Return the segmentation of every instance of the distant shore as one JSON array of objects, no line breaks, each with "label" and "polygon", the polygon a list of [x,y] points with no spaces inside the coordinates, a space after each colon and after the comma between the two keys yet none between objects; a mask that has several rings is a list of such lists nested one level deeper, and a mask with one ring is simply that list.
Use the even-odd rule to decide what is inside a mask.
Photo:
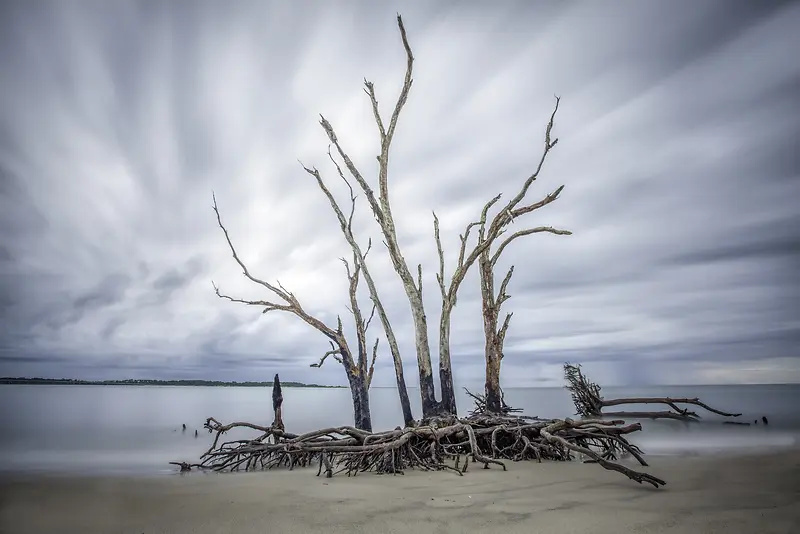
[{"label": "distant shore", "polygon": [[[202,380],[156,380],[142,379],[108,380],[92,381],[88,380],[72,379],[26,378],[1,377],[0,385],[18,384],[29,385],[90,385],[113,386],[198,386],[221,387],[272,387],[274,382],[259,382],[249,381],[243,382],[231,381],[233,382]],[[281,387],[314,388],[343,388],[346,386],[310,384],[281,381]]]},{"label": "distant shore", "polygon": [[315,477],[316,468],[230,474],[190,473],[186,476],[138,477],[85,477],[45,476],[0,478],[0,532],[33,534],[76,531],[85,534],[161,532],[174,533],[234,532],[241,534],[268,532],[328,533],[333,532],[495,533],[568,532],[624,534],[724,532],[728,534],[764,534],[792,532],[800,522],[800,451],[796,449],[769,453],[718,457],[647,457],[653,464],[645,469],[668,480],[662,490],[634,483],[618,473],[580,462],[508,462],[508,470],[471,468],[463,478],[449,472],[406,471],[405,476],[379,476],[372,474],[328,479]]}]

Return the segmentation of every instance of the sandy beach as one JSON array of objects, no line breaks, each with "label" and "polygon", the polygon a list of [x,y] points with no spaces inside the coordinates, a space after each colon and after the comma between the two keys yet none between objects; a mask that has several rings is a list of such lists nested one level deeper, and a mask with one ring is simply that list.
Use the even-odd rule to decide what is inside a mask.
[{"label": "sandy beach", "polygon": [[716,457],[652,457],[650,471],[669,482],[662,490],[634,483],[621,475],[579,462],[509,463],[509,471],[472,469],[463,477],[447,472],[432,473],[412,471],[403,476],[360,475],[356,477],[318,478],[309,470],[229,474],[192,473],[187,476],[137,477],[4,477],[0,483],[0,532],[5,534],[220,533],[451,533],[476,532],[533,533],[760,533],[792,533],[800,531],[800,449],[760,455]]}]

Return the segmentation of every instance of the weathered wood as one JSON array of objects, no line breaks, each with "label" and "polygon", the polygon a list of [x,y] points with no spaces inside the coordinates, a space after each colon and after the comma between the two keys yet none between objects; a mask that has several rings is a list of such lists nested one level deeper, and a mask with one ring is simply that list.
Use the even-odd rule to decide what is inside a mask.
[{"label": "weathered wood", "polygon": [[[567,388],[570,392],[578,415],[585,417],[597,417],[601,416],[633,418],[662,419],[670,419],[686,421],[697,421],[701,418],[698,414],[680,406],[681,403],[700,407],[710,412],[727,417],[739,417],[741,413],[729,413],[711,407],[696,398],[650,397],[611,399],[605,399],[600,395],[601,387],[585,377],[579,365],[565,363],[564,368],[565,378],[567,382]],[[629,404],[665,404],[672,410],[656,411],[633,411],[611,412],[603,411],[605,407],[624,405]]]},{"label": "weathered wood", "polygon": [[396,337],[385,309],[379,295],[377,287],[371,274],[366,259],[369,248],[364,252],[353,235],[352,222],[356,200],[352,186],[345,176],[341,168],[329,150],[328,155],[335,167],[339,176],[347,186],[350,192],[351,206],[349,217],[346,217],[332,193],[323,180],[318,169],[303,166],[304,170],[315,178],[318,185],[328,200],[340,224],[340,228],[354,255],[354,261],[360,268],[369,290],[371,300],[383,327],[393,360],[397,387],[405,425],[410,425],[414,420],[404,376],[403,363]]},{"label": "weathered wood", "polygon": [[[493,464],[505,470],[505,460],[541,460],[568,461],[573,459],[572,451],[588,456],[603,468],[619,472],[638,482],[648,482],[657,487],[664,485],[664,481],[649,474],[633,470],[614,462],[619,454],[630,453],[643,466],[647,466],[638,447],[628,442],[625,435],[642,430],[640,424],[625,425],[621,420],[590,419],[581,421],[504,416],[485,414],[459,419],[451,416],[424,421],[414,427],[374,433],[351,427],[326,428],[300,435],[290,434],[281,429],[242,423],[221,424],[214,418],[207,419],[205,427],[216,434],[214,442],[198,463],[173,462],[177,465],[222,471],[269,469],[281,467],[309,466],[319,462],[318,477],[324,471],[327,478],[343,472],[349,476],[368,471],[380,473],[402,473],[405,469],[446,470],[461,476],[466,472],[468,461],[460,468],[461,455],[488,468]],[[231,441],[219,444],[220,435],[235,427],[247,427],[261,432],[255,439]]]},{"label": "weathered wood", "polygon": [[283,430],[285,427],[282,418],[282,407],[283,399],[279,375],[275,374],[273,382],[272,392],[272,396],[274,416],[274,420],[272,424],[272,428]]},{"label": "weathered wood", "polygon": [[[378,158],[378,192],[377,196],[341,145],[332,125],[323,115],[320,119],[320,123],[339,156],[350,174],[362,190],[379,225],[394,269],[400,280],[409,303],[414,329],[414,339],[419,377],[419,385],[422,404],[423,418],[431,417],[441,413],[443,405],[436,400],[431,361],[427,322],[422,295],[422,266],[418,265],[416,281],[403,255],[397,237],[396,228],[389,199],[389,186],[388,177],[390,148],[401,112],[407,100],[413,81],[412,76],[414,59],[402,19],[398,14],[397,22],[406,56],[406,70],[402,87],[387,127],[381,117],[373,84],[365,79],[365,91],[369,97],[380,138],[380,152]],[[454,399],[447,399],[446,405],[456,405]],[[452,377],[452,373],[445,373],[445,377]],[[449,365],[449,357],[445,363]]]},{"label": "weathered wood", "polygon": [[[366,341],[366,332],[370,322],[363,318],[356,295],[361,272],[361,266],[357,261],[352,272],[347,261],[343,259],[349,284],[350,310],[354,320],[357,336],[357,360],[355,360],[349,344],[344,334],[341,318],[337,316],[337,327],[332,327],[306,311],[296,296],[285,288],[278,282],[274,285],[254,276],[239,257],[228,232],[222,221],[215,195],[213,195],[213,209],[216,215],[217,222],[224,235],[230,251],[234,259],[241,268],[245,277],[252,282],[265,288],[280,299],[283,303],[264,300],[251,300],[233,297],[223,293],[217,285],[212,282],[216,295],[220,298],[233,302],[263,308],[262,313],[280,311],[292,314],[324,335],[329,341],[331,349],[323,354],[318,363],[312,363],[310,367],[321,367],[328,357],[332,357],[343,366],[351,386],[355,383],[350,376],[361,376],[361,381],[355,381],[359,389],[370,372],[368,347]],[[365,418],[369,413],[369,396],[360,391],[353,392],[354,416],[356,424],[371,428],[371,423]]]},{"label": "weathered wood", "polygon": [[[500,400],[500,369],[503,356],[503,345],[512,315],[507,314],[501,326],[498,321],[502,305],[509,297],[506,290],[513,271],[513,265],[500,286],[499,294],[495,295],[494,284],[494,270],[502,253],[509,244],[520,237],[540,233],[548,233],[556,235],[571,235],[570,231],[542,226],[523,229],[514,233],[501,242],[493,252],[492,248],[508,227],[516,218],[544,207],[557,200],[564,186],[559,187],[539,201],[523,206],[523,202],[532,183],[538,178],[548,154],[556,146],[558,139],[551,140],[551,132],[560,100],[557,96],[555,107],[546,128],[543,151],[536,169],[526,180],[517,194],[490,219],[489,212],[500,199],[501,195],[496,196],[484,205],[479,220],[468,224],[460,236],[461,244],[458,259],[449,284],[445,284],[445,262],[439,231],[439,222],[434,212],[434,233],[439,259],[439,271],[437,275],[443,302],[440,318],[440,361],[444,361],[443,367],[450,368],[450,354],[449,343],[451,314],[456,302],[457,292],[468,271],[475,263],[479,263],[485,343],[486,379],[485,383],[486,409],[499,411],[501,407]],[[478,241],[468,253],[467,246],[471,230],[478,227]]]}]

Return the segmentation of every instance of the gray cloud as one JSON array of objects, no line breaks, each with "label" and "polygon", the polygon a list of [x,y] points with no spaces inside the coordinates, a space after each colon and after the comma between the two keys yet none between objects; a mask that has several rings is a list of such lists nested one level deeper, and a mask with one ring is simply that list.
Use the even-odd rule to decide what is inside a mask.
[{"label": "gray cloud", "polygon": [[[374,82],[383,114],[389,113],[401,80],[404,60],[393,15],[402,11],[416,59],[414,87],[398,128],[392,155],[391,194],[401,245],[410,264],[423,263],[432,339],[438,316],[431,210],[440,217],[449,273],[457,255],[459,234],[495,194],[513,195],[538,160],[554,94],[563,97],[554,132],[560,139],[530,195],[537,199],[564,183],[562,199],[514,225],[552,224],[575,232],[569,238],[539,235],[510,246],[500,268],[516,265],[506,310],[515,312],[504,361],[506,386],[560,383],[560,362],[580,361],[603,382],[800,381],[800,266],[798,124],[800,69],[787,50],[797,49],[800,9],[795,2],[700,1],[690,9],[652,0],[614,2],[394,3],[167,2],[161,4],[86,2],[5,2],[0,9],[0,332],[0,375],[262,379],[278,371],[288,380],[345,383],[335,363],[308,369],[328,347],[325,338],[293,318],[221,301],[213,294],[212,279],[230,294],[251,298],[271,297],[242,278],[210,210],[212,189],[239,253],[257,275],[290,288],[310,311],[331,324],[347,315],[346,280],[338,257],[350,255],[326,200],[296,161],[318,166],[342,202],[347,194],[328,161],[317,114],[325,113],[354,160],[373,183],[378,143],[370,106],[359,86],[365,76]],[[360,197],[355,221],[360,239],[374,238],[371,266],[406,354],[407,378],[415,376],[411,321],[401,285],[392,271],[366,203]],[[483,373],[479,291],[475,272],[463,285],[453,325],[455,375],[460,384],[479,384]],[[381,354],[375,384],[393,385],[391,359]]]}]

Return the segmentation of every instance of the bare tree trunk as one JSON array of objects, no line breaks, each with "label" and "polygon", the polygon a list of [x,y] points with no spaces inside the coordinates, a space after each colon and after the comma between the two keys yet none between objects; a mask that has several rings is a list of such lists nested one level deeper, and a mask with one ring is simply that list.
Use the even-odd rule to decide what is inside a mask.
[{"label": "bare tree trunk", "polygon": [[502,413],[502,395],[500,387],[500,369],[502,357],[502,340],[498,334],[498,322],[499,308],[496,304],[494,296],[494,275],[488,252],[483,253],[479,259],[479,266],[481,282],[482,304],[482,309],[485,337],[485,410],[492,413]]},{"label": "bare tree trunk", "polygon": [[[440,329],[440,354],[447,354],[447,365],[449,369],[449,323],[459,287],[470,267],[477,261],[479,266],[481,284],[482,308],[485,336],[485,411],[502,413],[503,407],[502,393],[499,380],[503,351],[504,340],[512,315],[507,313],[502,325],[498,327],[501,306],[509,297],[506,290],[513,272],[513,265],[503,280],[496,296],[494,288],[494,269],[505,247],[518,238],[537,233],[549,233],[557,235],[571,235],[571,232],[550,227],[536,227],[519,230],[506,238],[492,252],[492,247],[511,223],[521,216],[541,208],[557,200],[563,185],[539,201],[527,205],[523,202],[532,183],[537,179],[549,152],[558,143],[557,139],[551,140],[551,133],[559,102],[556,97],[556,104],[546,128],[543,153],[536,169],[526,180],[518,193],[489,220],[488,211],[501,199],[499,194],[484,205],[479,220],[468,224],[460,236],[461,244],[457,263],[448,288],[444,283],[444,257],[439,232],[438,219],[434,213],[434,231],[439,257],[439,272],[437,276],[443,301]],[[466,252],[470,231],[475,227],[479,228],[477,243],[470,252]]]},{"label": "bare tree trunk", "polygon": [[354,254],[354,263],[361,271],[367,284],[372,302],[383,327],[393,360],[397,386],[405,427],[413,426],[414,420],[404,376],[403,363],[396,337],[385,309],[380,299],[376,285],[369,270],[366,260],[371,244],[371,241],[364,253],[353,235],[352,226],[352,219],[354,212],[356,199],[351,184],[344,175],[341,168],[329,151],[328,154],[340,177],[349,188],[351,200],[351,210],[347,218],[335,198],[322,179],[320,172],[315,168],[309,168],[303,165],[304,170],[315,178],[318,185],[328,199],[340,223],[340,227]]},{"label": "bare tree trunk", "polygon": [[411,88],[414,58],[408,40],[402,19],[398,14],[397,21],[406,55],[407,63],[403,86],[387,126],[381,117],[373,84],[365,80],[365,90],[371,101],[373,113],[380,136],[380,153],[378,157],[378,193],[377,197],[369,184],[341,146],[333,128],[323,116],[320,122],[330,141],[365,195],[372,211],[381,229],[394,269],[401,281],[409,302],[415,331],[415,347],[418,365],[423,417],[427,418],[441,414],[443,406],[436,400],[427,327],[427,320],[422,299],[422,266],[418,265],[416,282],[404,258],[397,239],[396,229],[389,200],[388,173],[390,147],[401,111],[406,102]]},{"label": "bare tree trunk", "polygon": [[372,432],[372,428],[369,393],[369,386],[367,382],[367,377],[360,373],[355,373],[348,370],[347,375],[351,393],[353,405],[355,427],[361,430]]},{"label": "bare tree trunk", "polygon": [[450,313],[452,309],[448,302],[443,301],[442,315],[440,316],[439,343],[439,372],[441,395],[441,408],[442,412],[453,414],[457,414],[457,408],[450,352]]},{"label": "bare tree trunk", "polygon": [[279,375],[276,373],[273,381],[272,393],[274,420],[272,424],[272,427],[277,429],[284,430],[285,428],[282,418],[282,406],[283,398]]}]

